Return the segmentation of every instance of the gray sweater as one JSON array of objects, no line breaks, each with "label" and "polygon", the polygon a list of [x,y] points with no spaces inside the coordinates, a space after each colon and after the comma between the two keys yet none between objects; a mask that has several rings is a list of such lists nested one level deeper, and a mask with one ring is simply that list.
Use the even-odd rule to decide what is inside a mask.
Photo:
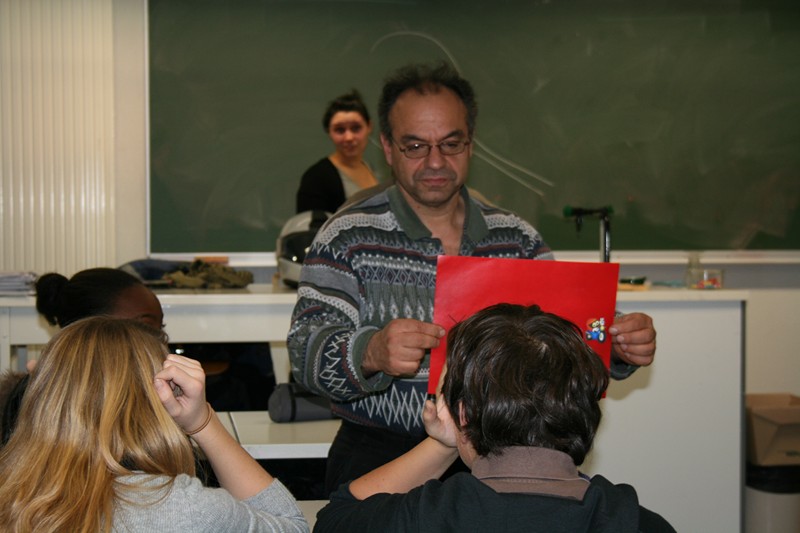
[{"label": "gray sweater", "polygon": [[[122,497],[126,501],[118,500],[114,515],[113,532],[215,532],[309,532],[309,527],[291,494],[278,480],[256,495],[243,501],[238,500],[225,490],[204,487],[199,479],[182,474],[176,477],[169,491],[123,490]],[[155,477],[141,474],[120,478],[119,483],[132,486],[155,487],[167,481],[167,477]]]}]

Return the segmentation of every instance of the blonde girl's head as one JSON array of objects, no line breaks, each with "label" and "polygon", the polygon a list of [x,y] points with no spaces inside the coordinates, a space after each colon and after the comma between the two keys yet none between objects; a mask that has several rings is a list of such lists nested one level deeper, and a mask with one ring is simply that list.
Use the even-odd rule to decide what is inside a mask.
[{"label": "blonde girl's head", "polygon": [[49,342],[34,370],[20,410],[17,428],[6,446],[0,452],[0,525],[2,531],[98,531],[111,528],[114,500],[126,496],[114,480],[133,471],[173,477],[181,473],[194,475],[194,455],[188,440],[164,409],[153,386],[154,374],[160,370],[167,352],[165,338],[161,332],[135,321],[93,316],[66,327]]}]

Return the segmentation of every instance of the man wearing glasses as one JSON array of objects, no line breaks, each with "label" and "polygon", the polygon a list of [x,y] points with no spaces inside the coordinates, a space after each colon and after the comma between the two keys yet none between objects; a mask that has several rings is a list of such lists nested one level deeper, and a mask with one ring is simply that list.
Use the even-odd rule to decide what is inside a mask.
[{"label": "man wearing glasses", "polygon": [[[385,81],[378,108],[382,147],[396,184],[337,212],[319,232],[304,262],[287,343],[295,377],[311,389],[332,399],[332,410],[344,420],[329,452],[325,485],[326,493],[405,453],[426,437],[421,414],[426,397],[429,350],[437,345],[445,330],[432,322],[437,255],[542,259],[553,260],[552,252],[537,231],[519,216],[473,198],[466,187],[477,109],[472,88],[451,66],[441,64],[403,67]],[[649,316],[634,312],[618,319],[610,330],[613,342],[612,377],[625,378],[638,366],[651,364],[655,353],[655,331]]]}]

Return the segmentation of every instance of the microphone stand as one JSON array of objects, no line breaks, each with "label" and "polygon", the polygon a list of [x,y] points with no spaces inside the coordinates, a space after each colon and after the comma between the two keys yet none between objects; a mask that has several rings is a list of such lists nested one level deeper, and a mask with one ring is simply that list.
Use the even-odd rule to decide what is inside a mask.
[{"label": "microphone stand", "polygon": [[607,263],[610,262],[611,248],[611,240],[610,215],[614,212],[611,206],[595,209],[574,208],[567,206],[564,210],[565,216],[574,216],[576,225],[576,231],[580,232],[583,222],[583,216],[586,214],[598,214],[600,221],[600,260]]},{"label": "microphone stand", "polygon": [[606,263],[610,262],[611,246],[610,215],[608,209],[602,208],[600,214],[600,231],[601,253],[601,260]]}]

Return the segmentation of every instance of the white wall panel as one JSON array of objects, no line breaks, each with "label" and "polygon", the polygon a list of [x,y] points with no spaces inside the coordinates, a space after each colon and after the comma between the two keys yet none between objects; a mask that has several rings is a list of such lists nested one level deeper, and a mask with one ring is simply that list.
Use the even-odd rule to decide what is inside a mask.
[{"label": "white wall panel", "polygon": [[115,248],[114,211],[114,124],[112,0],[0,0],[0,249],[0,270],[30,270],[41,273],[54,270],[67,274],[92,266],[113,265]]}]

